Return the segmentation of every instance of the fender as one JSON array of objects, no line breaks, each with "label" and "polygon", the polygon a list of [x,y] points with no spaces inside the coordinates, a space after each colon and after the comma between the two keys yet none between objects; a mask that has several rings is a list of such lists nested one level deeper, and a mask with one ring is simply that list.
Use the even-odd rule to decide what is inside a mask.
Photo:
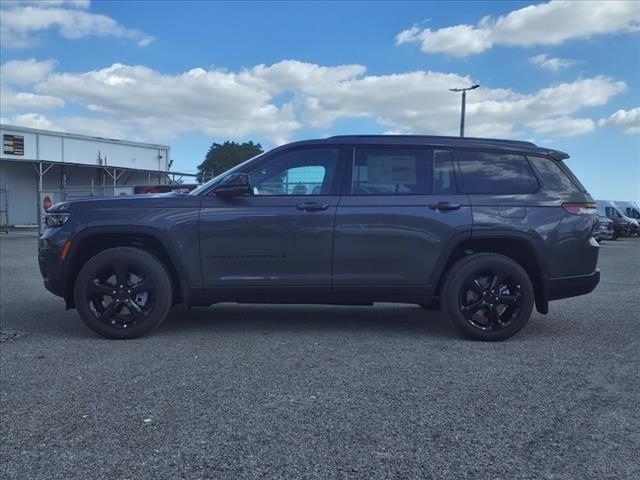
[{"label": "fender", "polygon": [[535,260],[540,270],[540,288],[536,289],[535,302],[537,311],[542,314],[547,314],[549,310],[549,293],[550,289],[549,282],[549,269],[548,264],[545,258],[541,253],[543,249],[541,245],[542,239],[541,237],[514,230],[486,229],[478,230],[474,229],[471,239],[515,239],[526,243],[531,249],[535,257]]},{"label": "fender", "polygon": [[447,264],[454,251],[465,241],[472,239],[472,231],[470,229],[454,234],[451,238],[445,245],[435,266],[428,280],[428,289],[435,297],[437,287],[444,272]]},{"label": "fender", "polygon": [[540,270],[540,287],[536,293],[536,308],[540,313],[544,314],[548,313],[549,287],[548,265],[544,257],[541,253],[542,249],[540,242],[542,242],[542,238],[532,238],[531,234],[526,233],[513,230],[495,229],[473,229],[473,232],[462,232],[455,235],[447,245],[443,251],[429,280],[429,286],[433,288],[434,294],[448,262],[451,256],[456,249],[466,241],[471,240],[515,240],[523,242],[529,246],[534,255],[534,259]]},{"label": "fender", "polygon": [[[179,277],[180,291],[185,306],[190,306],[190,297],[191,287],[187,273],[181,260],[177,248],[162,230],[158,228],[145,225],[101,225],[84,228],[70,236],[71,243],[67,257],[62,270],[63,278],[65,278],[65,293],[68,289],[66,281],[69,277],[69,271],[74,262],[76,256],[80,246],[86,238],[94,235],[107,234],[141,234],[152,237],[160,243],[168,254],[169,258]],[[70,304],[69,300],[65,295],[65,299],[68,309]]]}]

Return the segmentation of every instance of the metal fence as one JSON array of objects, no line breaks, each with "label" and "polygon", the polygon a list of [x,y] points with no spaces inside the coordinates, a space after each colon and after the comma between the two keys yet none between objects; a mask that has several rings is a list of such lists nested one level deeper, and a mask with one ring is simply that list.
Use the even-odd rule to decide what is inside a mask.
[{"label": "metal fence", "polygon": [[8,195],[8,188],[0,188],[0,232],[8,233],[9,220]]}]

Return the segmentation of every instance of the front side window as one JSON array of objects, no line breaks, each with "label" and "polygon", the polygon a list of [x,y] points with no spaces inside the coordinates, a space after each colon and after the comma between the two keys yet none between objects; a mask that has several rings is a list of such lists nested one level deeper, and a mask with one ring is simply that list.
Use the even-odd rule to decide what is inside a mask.
[{"label": "front side window", "polygon": [[299,196],[310,195],[327,195],[331,193],[338,161],[338,149],[332,148],[306,148],[285,152],[270,159],[249,172],[251,186],[255,195]]},{"label": "front side window", "polygon": [[433,150],[425,148],[373,147],[357,148],[352,171],[352,180],[350,194],[355,195],[419,195],[435,193],[454,193],[456,189],[455,179],[449,151]]},{"label": "front side window", "polygon": [[521,194],[534,193],[538,188],[538,182],[524,155],[495,153],[474,151],[457,151],[456,156],[459,163],[465,190],[470,194]]}]

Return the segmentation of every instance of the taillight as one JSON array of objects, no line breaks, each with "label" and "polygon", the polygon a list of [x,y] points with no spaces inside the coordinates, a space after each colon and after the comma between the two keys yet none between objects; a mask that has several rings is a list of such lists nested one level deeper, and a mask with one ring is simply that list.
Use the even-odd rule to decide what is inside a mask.
[{"label": "taillight", "polygon": [[593,215],[597,213],[597,208],[596,204],[592,203],[565,203],[561,206],[569,213],[575,215]]}]

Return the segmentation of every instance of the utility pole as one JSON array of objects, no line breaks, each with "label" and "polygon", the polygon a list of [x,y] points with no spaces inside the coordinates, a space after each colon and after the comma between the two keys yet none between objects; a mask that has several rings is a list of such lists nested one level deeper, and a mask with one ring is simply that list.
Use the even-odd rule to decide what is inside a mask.
[{"label": "utility pole", "polygon": [[462,92],[461,114],[460,127],[460,137],[464,137],[465,116],[466,104],[466,92],[477,88],[481,85],[477,84],[470,87],[464,88],[453,88],[449,90],[451,91],[458,92]]}]

